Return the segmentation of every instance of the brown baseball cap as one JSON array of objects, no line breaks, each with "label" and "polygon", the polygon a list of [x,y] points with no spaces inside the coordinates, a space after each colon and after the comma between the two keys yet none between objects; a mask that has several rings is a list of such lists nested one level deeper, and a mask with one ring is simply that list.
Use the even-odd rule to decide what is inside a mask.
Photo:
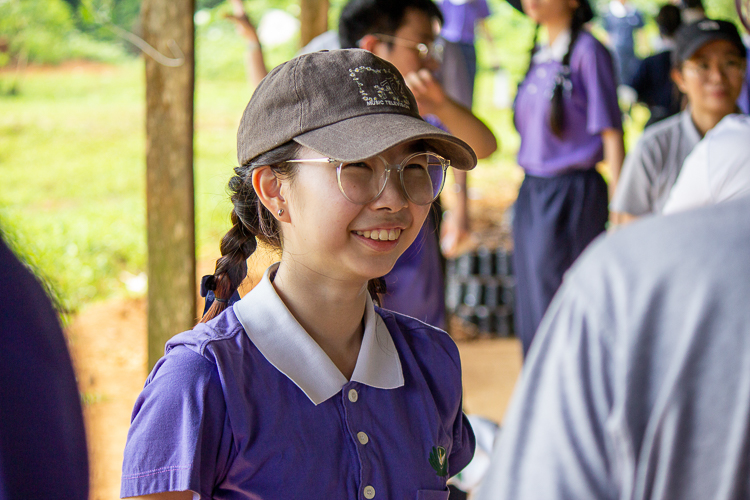
[{"label": "brown baseball cap", "polygon": [[390,148],[409,141],[424,140],[434,152],[450,160],[452,166],[461,170],[470,170],[476,166],[477,158],[473,150],[462,140],[426,122],[420,117],[416,101],[397,69],[391,64],[367,51],[359,49],[323,51],[302,55],[274,68],[259,84],[244,112],[238,131],[238,160],[240,165],[293,139],[297,142],[326,156],[344,161],[353,161],[375,156]]}]

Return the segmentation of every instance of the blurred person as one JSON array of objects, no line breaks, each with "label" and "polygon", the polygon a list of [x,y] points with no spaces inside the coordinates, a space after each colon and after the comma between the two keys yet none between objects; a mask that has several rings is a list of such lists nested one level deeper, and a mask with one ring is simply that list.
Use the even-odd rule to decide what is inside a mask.
[{"label": "blurred person", "polygon": [[746,50],[734,24],[720,20],[704,19],[693,24],[680,26],[675,36],[675,48],[672,54],[672,77],[679,90],[685,95],[687,105],[680,114],[666,119],[646,129],[634,148],[628,153],[623,169],[621,178],[611,204],[612,211],[616,213],[615,220],[620,223],[628,222],[637,217],[661,212],[685,159],[702,137],[726,116],[738,110],[736,102],[743,84],[746,67]]},{"label": "blurred person", "polygon": [[[617,98],[615,74],[611,54],[585,27],[594,15],[588,0],[510,0],[511,4],[537,23],[527,72],[519,86],[515,102],[514,122],[521,139],[517,162],[524,169],[525,175],[516,200],[512,225],[514,242],[513,265],[516,280],[515,331],[522,342],[524,355],[528,352],[536,330],[566,271],[589,243],[605,229],[608,217],[608,186],[595,165],[605,159],[611,173],[611,185],[616,184],[624,153],[621,114]],[[547,33],[547,44],[536,45],[540,27]]]},{"label": "blurred person", "polygon": [[39,282],[13,254],[3,240],[3,232],[0,228],[0,281],[12,288],[13,292],[6,295],[0,303],[0,348],[5,359],[0,365],[0,500],[88,499],[89,479],[86,440],[79,393],[64,336],[59,323],[57,314]]},{"label": "blurred person", "polygon": [[672,4],[666,4],[661,7],[656,19],[662,43],[663,50],[644,59],[640,64],[632,79],[628,84],[637,92],[637,99],[648,107],[650,116],[645,126],[647,127],[665,118],[679,113],[681,101],[680,94],[671,77],[671,52],[674,48],[674,34],[681,24],[681,20],[679,8]]},{"label": "blurred person", "polygon": [[608,35],[609,43],[613,50],[617,71],[618,83],[628,85],[637,70],[640,60],[635,54],[634,45],[634,32],[644,26],[643,15],[626,0],[609,0],[607,11],[603,17],[603,26]]},{"label": "blurred person", "polygon": [[691,24],[707,17],[706,15],[702,0],[679,0],[679,6],[681,10],[682,24]]},{"label": "blurred person", "polygon": [[[372,52],[393,64],[403,74],[407,84],[414,94],[421,114],[429,122],[449,132],[468,143],[480,158],[485,158],[495,151],[497,143],[493,134],[471,111],[448,96],[432,73],[441,65],[435,43],[436,36],[435,25],[442,23],[442,15],[436,4],[429,0],[350,0],[342,10],[339,22],[339,37],[343,48],[359,47]],[[384,307],[406,314],[441,328],[445,327],[444,284],[440,249],[441,243],[438,238],[436,217],[429,217],[415,243],[399,260],[394,268],[386,277],[387,292],[383,297]],[[454,175],[454,191],[457,195],[457,204],[442,222],[442,248],[448,254],[453,253],[468,236],[469,224],[465,173],[456,171]]]},{"label": "blurred person", "polygon": [[750,195],[750,117],[746,115],[730,114],[720,121],[696,146],[686,159],[662,212],[667,214],[744,197]]},{"label": "blurred person", "polygon": [[745,500],[750,497],[750,307],[750,259],[746,256],[750,243],[750,197],[684,213],[642,220],[595,242],[570,271],[542,323],[505,418],[479,500],[543,499],[548,500]]},{"label": "blurred person", "polygon": [[438,3],[444,18],[444,23],[440,32],[440,39],[444,46],[443,61],[437,77],[442,84],[447,94],[467,108],[472,108],[477,67],[477,58],[475,44],[475,32],[477,28],[484,34],[491,46],[493,41],[484,21],[491,15],[486,0],[442,0]]}]

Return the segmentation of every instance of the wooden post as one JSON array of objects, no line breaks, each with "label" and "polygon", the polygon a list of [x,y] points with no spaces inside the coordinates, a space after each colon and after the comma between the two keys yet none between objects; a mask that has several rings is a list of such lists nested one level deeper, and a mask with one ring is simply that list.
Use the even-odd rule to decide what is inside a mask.
[{"label": "wooden post", "polygon": [[328,0],[300,0],[301,41],[301,45],[304,46],[317,36],[328,30],[328,14],[329,4]]},{"label": "wooden post", "polygon": [[147,113],[146,118],[148,274],[148,363],[149,370],[163,354],[165,342],[172,336],[193,326],[196,318],[196,282],[193,161],[194,38],[194,0],[143,0],[142,17],[144,39],[164,56],[174,57],[174,51],[169,47],[175,43],[184,56],[184,62],[175,68],[163,64],[145,55]]}]

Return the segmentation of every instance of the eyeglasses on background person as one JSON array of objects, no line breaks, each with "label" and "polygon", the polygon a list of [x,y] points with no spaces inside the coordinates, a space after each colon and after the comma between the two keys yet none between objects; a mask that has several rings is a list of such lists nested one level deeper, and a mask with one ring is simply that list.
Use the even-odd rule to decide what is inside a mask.
[{"label": "eyeglasses on background person", "polygon": [[398,172],[402,189],[409,200],[418,205],[425,205],[431,203],[439,196],[445,181],[445,173],[451,162],[437,154],[429,152],[419,152],[408,156],[398,165],[389,165],[383,157],[377,156],[355,162],[344,162],[331,158],[296,159],[287,161],[287,163],[338,163],[336,170],[339,189],[346,199],[356,204],[367,204],[377,199],[384,191],[393,168]]},{"label": "eyeglasses on background person", "polygon": [[380,34],[375,34],[374,36],[387,42],[413,49],[418,51],[420,58],[424,60],[431,59],[437,62],[442,62],[443,58],[443,52],[444,48],[442,44],[432,42],[427,44],[421,43],[390,35]]}]

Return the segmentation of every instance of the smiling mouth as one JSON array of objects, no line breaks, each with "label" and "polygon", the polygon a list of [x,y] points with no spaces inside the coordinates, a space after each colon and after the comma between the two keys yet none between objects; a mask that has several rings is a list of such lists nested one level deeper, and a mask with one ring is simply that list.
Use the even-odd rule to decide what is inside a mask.
[{"label": "smiling mouth", "polygon": [[384,229],[379,230],[365,231],[354,231],[357,235],[374,240],[385,241],[393,241],[397,239],[400,235],[402,229],[392,229],[388,230]]}]

